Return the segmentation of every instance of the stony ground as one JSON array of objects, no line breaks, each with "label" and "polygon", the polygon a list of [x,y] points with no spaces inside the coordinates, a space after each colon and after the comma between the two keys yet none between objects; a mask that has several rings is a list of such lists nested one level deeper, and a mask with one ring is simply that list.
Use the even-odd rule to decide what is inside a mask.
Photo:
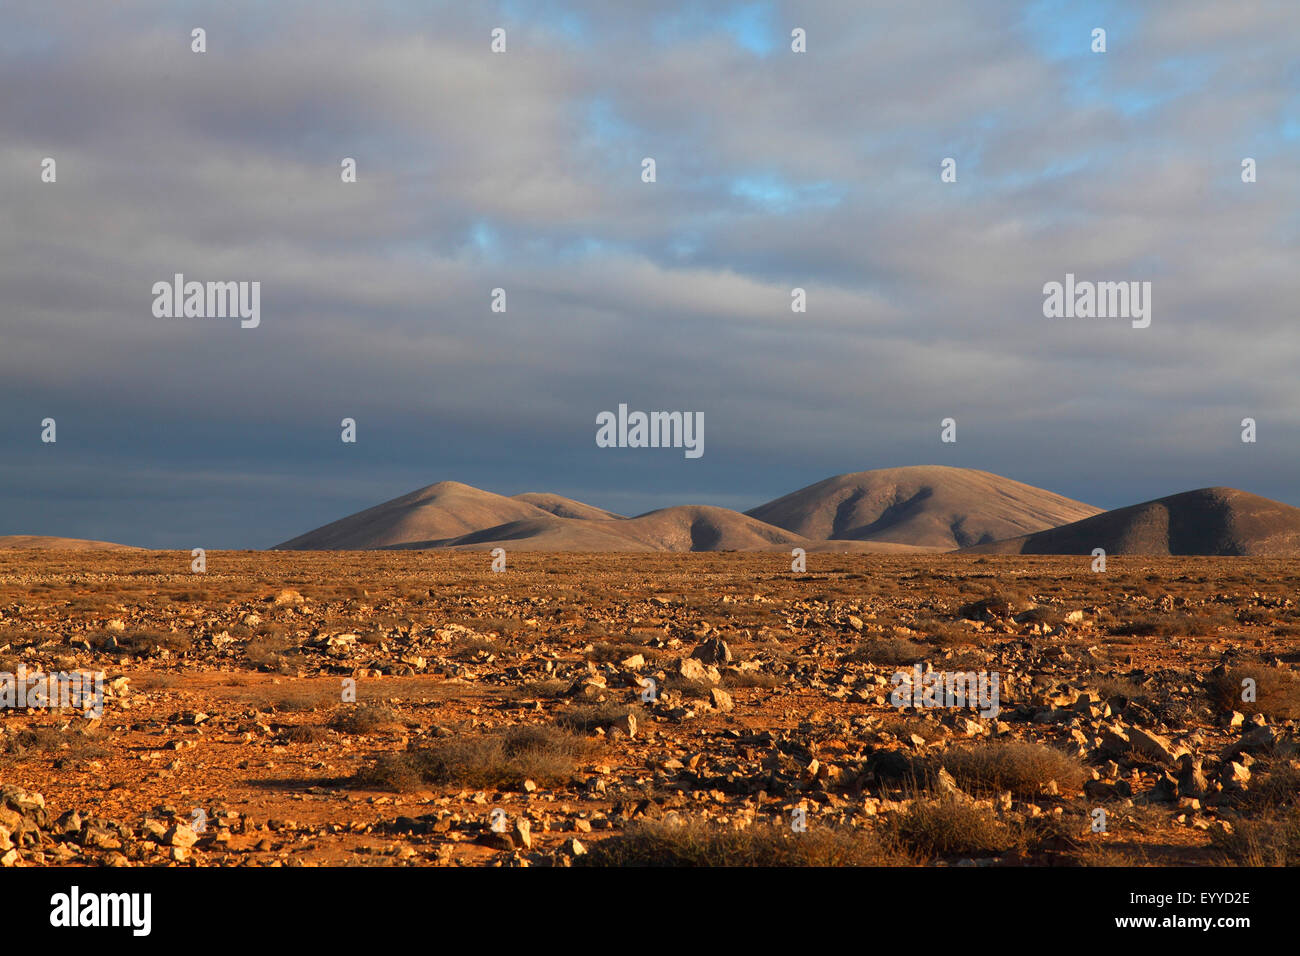
[{"label": "stony ground", "polygon": [[[749,864],[998,865],[1295,863],[1300,856],[1300,763],[1297,759],[1300,561],[1114,558],[1097,574],[1089,558],[810,556],[802,574],[781,554],[593,555],[510,554],[503,573],[482,553],[208,553],[205,573],[191,573],[188,553],[45,553],[0,551],[0,672],[102,670],[110,696],[99,719],[66,710],[0,709],[0,861],[5,865],[498,865]],[[997,673],[1001,708],[995,718],[969,708],[892,706],[895,673],[922,671]]]}]

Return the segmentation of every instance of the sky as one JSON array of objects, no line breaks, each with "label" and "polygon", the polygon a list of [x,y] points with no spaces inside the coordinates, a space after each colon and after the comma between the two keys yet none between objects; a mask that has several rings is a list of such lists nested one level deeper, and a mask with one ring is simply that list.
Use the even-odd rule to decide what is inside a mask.
[{"label": "sky", "polygon": [[[1205,485],[1229,485],[1300,506],[1300,336],[1295,328],[1300,244],[1300,5],[1291,0],[802,2],[435,1],[0,2],[0,532],[97,538],[157,548],[262,548],[437,480],[457,480],[503,494],[550,490],[628,515],[687,502],[746,509],[834,474],[917,463],[988,470],[1109,509]],[[1151,326],[1137,329],[1125,318],[1045,318],[1043,286],[1069,274],[1081,280],[1151,282]],[[703,413],[706,451],[596,447],[596,416],[619,407]],[[244,329],[237,318],[155,316],[153,286],[179,272],[188,280],[260,282],[260,325]],[[1257,442],[1241,442],[1243,417],[1257,420]],[[341,441],[343,418],[356,420],[356,443]],[[952,417],[958,440],[941,442],[941,420]],[[792,289],[805,289],[807,311],[792,312]],[[343,182],[342,159],[356,159],[356,182]],[[206,30],[206,53],[192,51],[193,29]],[[1241,181],[1244,158],[1255,159],[1256,182]],[[56,442],[42,441],[44,419],[56,420]],[[55,159],[55,182],[41,181],[44,159]],[[956,182],[942,180],[944,159],[956,160]],[[496,27],[505,30],[505,53],[490,49]]]}]

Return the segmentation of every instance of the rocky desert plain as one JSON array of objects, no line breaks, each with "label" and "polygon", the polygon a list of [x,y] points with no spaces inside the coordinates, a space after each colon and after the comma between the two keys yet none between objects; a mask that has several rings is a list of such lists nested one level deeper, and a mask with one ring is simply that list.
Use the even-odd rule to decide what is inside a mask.
[{"label": "rocky desert plain", "polygon": [[[842,552],[812,547],[801,561],[788,539],[759,550],[702,550],[686,544],[595,552],[504,546],[504,571],[484,548],[370,545],[368,550],[209,551],[198,574],[191,553],[21,539],[0,550],[0,673],[103,672],[103,712],[9,706],[0,711],[0,861],[5,866],[804,866],[1286,865],[1300,858],[1300,681],[1300,557],[1230,554],[1109,554],[1103,571],[1089,554],[1037,554],[968,541]],[[996,674],[996,709],[897,702],[900,675]],[[823,522],[763,507],[799,540],[834,541],[834,521],[864,497],[834,484]],[[1151,508],[1117,532],[1094,507],[1058,520],[1103,523],[1095,535],[1151,535]],[[1217,489],[1192,506],[1239,511],[1253,506]],[[634,521],[594,511],[567,521]],[[554,495],[523,503],[558,515]],[[1172,529],[1184,503],[1161,505]],[[1044,519],[1005,538],[1051,527]]]}]

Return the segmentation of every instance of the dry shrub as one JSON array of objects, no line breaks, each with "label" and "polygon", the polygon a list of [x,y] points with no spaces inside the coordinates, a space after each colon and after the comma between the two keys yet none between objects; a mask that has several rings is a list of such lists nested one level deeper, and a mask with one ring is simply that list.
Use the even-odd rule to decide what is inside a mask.
[{"label": "dry shrub", "polygon": [[537,725],[516,727],[477,737],[456,737],[422,745],[413,745],[402,753],[381,756],[359,772],[354,779],[358,785],[382,789],[409,790],[428,784],[442,784],[485,789],[490,787],[519,789],[527,778],[541,785],[553,785],[568,779],[582,757],[591,751],[589,740],[553,726]]},{"label": "dry shrub", "polygon": [[1075,758],[1059,750],[1038,743],[1015,741],[992,741],[985,743],[958,747],[944,753],[939,760],[962,788],[975,793],[997,793],[1010,790],[1016,796],[1031,797],[1039,794],[1043,786],[1053,779],[1061,790],[1075,790],[1082,786],[1087,774],[1081,763]]},{"label": "dry shrub", "polygon": [[1231,821],[1232,833],[1216,827],[1210,831],[1211,845],[1221,865],[1255,867],[1291,867],[1300,865],[1300,811],[1293,810],[1285,815],[1253,820],[1237,819]]},{"label": "dry shrub", "polygon": [[1028,625],[1037,624],[1048,627],[1056,627],[1065,623],[1065,612],[1057,608],[1040,606],[1031,609],[1023,614],[1020,618],[1020,623]]},{"label": "dry shrub", "polygon": [[600,642],[593,645],[591,650],[585,652],[585,658],[597,663],[616,663],[639,653],[645,656],[646,648],[641,644]]},{"label": "dry shrub", "polygon": [[867,641],[860,644],[845,656],[845,661],[852,662],[889,665],[910,665],[924,659],[931,650],[927,647],[902,638],[886,638]]},{"label": "dry shrub", "polygon": [[914,625],[914,629],[924,635],[928,640],[941,647],[953,647],[978,643],[980,639],[978,635],[968,629],[958,625],[932,618],[918,620]]},{"label": "dry shrub", "polygon": [[499,657],[505,650],[502,644],[492,639],[480,636],[458,638],[449,650],[447,656],[459,660],[470,660],[482,653]]},{"label": "dry shrub", "polygon": [[664,691],[676,691],[685,697],[700,700],[708,700],[715,685],[706,680],[696,680],[683,677],[679,675],[668,675],[661,688]]},{"label": "dry shrub", "polygon": [[52,753],[86,759],[106,756],[108,752],[101,744],[98,737],[79,729],[60,730],[52,727],[39,727],[20,730],[6,741],[6,752],[17,756]]},{"label": "dry shrub", "polygon": [[1011,849],[1016,841],[1011,829],[989,811],[950,797],[914,800],[892,823],[892,836],[905,850],[925,858],[959,856],[994,856]]},{"label": "dry shrub", "polygon": [[557,699],[564,696],[572,684],[568,681],[557,678],[528,682],[521,687],[521,693],[525,696],[547,699]]},{"label": "dry shrub", "polygon": [[330,734],[325,728],[309,725],[298,725],[288,728],[284,733],[284,739],[291,743],[319,743],[330,739]]},{"label": "dry shrub", "polygon": [[399,716],[389,705],[378,703],[363,703],[354,706],[341,708],[329,721],[330,728],[346,734],[363,735],[394,729],[403,725]]},{"label": "dry shrub", "polygon": [[284,670],[288,663],[287,656],[297,650],[288,638],[277,636],[263,636],[250,641],[245,647],[245,655],[249,663],[263,670],[276,671]]},{"label": "dry shrub", "polygon": [[613,702],[606,702],[601,704],[577,708],[560,715],[555,719],[558,726],[580,733],[590,733],[597,728],[608,727],[630,715],[634,718],[639,726],[643,726],[646,719],[645,713],[641,707],[635,704],[621,704]]},{"label": "dry shrub", "polygon": [[165,650],[173,654],[180,654],[192,648],[193,640],[191,635],[181,632],[167,632],[145,629],[137,629],[121,633],[105,631],[92,635],[88,638],[89,642],[95,649],[111,653],[141,657],[155,656]]},{"label": "dry shrub", "polygon": [[1020,590],[993,591],[984,597],[960,606],[957,612],[959,617],[970,620],[985,620],[991,618],[1007,617],[1029,608],[1031,603],[1027,594]]},{"label": "dry shrub", "polygon": [[1156,637],[1180,637],[1200,635],[1215,635],[1220,627],[1229,627],[1237,624],[1236,617],[1218,612],[1198,615],[1185,612],[1172,612],[1149,615],[1115,624],[1109,628],[1111,634],[1121,636]]},{"label": "dry shrub", "polygon": [[730,688],[756,688],[773,689],[787,682],[780,676],[755,670],[723,672],[723,685]]},{"label": "dry shrub", "polygon": [[1300,764],[1279,763],[1266,772],[1260,773],[1261,764],[1257,763],[1252,767],[1253,775],[1248,790],[1237,795],[1232,805],[1238,810],[1275,811],[1284,807],[1300,807]]},{"label": "dry shrub", "polygon": [[622,867],[786,867],[875,866],[912,862],[878,840],[870,831],[810,826],[806,832],[796,833],[787,825],[773,824],[756,825],[743,830],[725,829],[694,820],[682,823],[658,821],[638,823],[619,834],[597,842],[588,852],[574,861],[579,866]]},{"label": "dry shrub", "polygon": [[[1212,676],[1207,688],[1211,703],[1222,713],[1241,711],[1248,713],[1261,713],[1268,717],[1282,720],[1300,718],[1300,681],[1291,670],[1247,664],[1228,669],[1224,673]],[[1256,700],[1252,702],[1242,701],[1243,683],[1246,679],[1254,679]]]}]

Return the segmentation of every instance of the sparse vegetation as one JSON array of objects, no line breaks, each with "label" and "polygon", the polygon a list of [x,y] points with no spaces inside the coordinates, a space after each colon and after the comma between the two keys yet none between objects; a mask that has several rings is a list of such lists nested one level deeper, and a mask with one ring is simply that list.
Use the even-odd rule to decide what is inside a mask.
[{"label": "sparse vegetation", "polygon": [[95,648],[109,653],[139,657],[146,657],[165,652],[179,654],[189,649],[194,641],[190,634],[179,632],[168,632],[144,629],[135,629],[119,633],[109,631],[101,632],[91,638],[91,643]]},{"label": "sparse vegetation", "polygon": [[1260,819],[1237,819],[1230,821],[1231,829],[1217,828],[1211,833],[1211,843],[1219,865],[1255,867],[1287,867],[1300,866],[1300,811],[1294,810],[1282,815],[1265,817]]},{"label": "sparse vegetation", "polygon": [[892,835],[905,850],[923,858],[961,856],[992,856],[1006,851],[1014,845],[1013,835],[1007,825],[998,820],[987,810],[956,799],[942,797],[914,800],[893,825]]},{"label": "sparse vegetation", "polygon": [[1007,617],[1029,608],[1030,602],[1027,594],[1022,591],[1015,590],[1011,591],[994,591],[977,600],[960,605],[957,612],[958,617],[970,620],[983,620],[994,617]]},{"label": "sparse vegetation", "polygon": [[1038,795],[1051,780],[1062,790],[1076,790],[1082,786],[1086,771],[1078,760],[1054,748],[1033,742],[1001,740],[953,748],[944,752],[941,763],[963,789],[982,794],[1009,791],[1016,796],[1031,797]]},{"label": "sparse vegetation", "polygon": [[[1212,704],[1221,714],[1236,711],[1257,712],[1276,719],[1300,719],[1300,681],[1292,670],[1247,664],[1229,669],[1211,679],[1208,690]],[[1248,681],[1253,682],[1254,702],[1248,702],[1243,699]]]},{"label": "sparse vegetation", "polygon": [[288,656],[292,651],[292,643],[286,638],[275,636],[266,636],[253,639],[246,645],[245,654],[250,664],[264,670],[282,670],[288,665]]},{"label": "sparse vegetation", "polygon": [[638,725],[644,726],[647,719],[645,711],[637,704],[622,704],[610,701],[601,704],[585,707],[580,707],[560,714],[556,719],[557,725],[579,733],[589,733],[598,728],[607,728],[625,720],[630,715]]},{"label": "sparse vegetation", "polygon": [[526,682],[521,689],[524,696],[536,697],[549,700],[560,698],[566,694],[570,686],[570,681],[552,678],[544,680]]},{"label": "sparse vegetation", "polygon": [[36,727],[21,730],[6,740],[5,752],[19,756],[34,754],[52,754],[88,759],[105,756],[108,752],[99,737],[77,729],[62,730],[54,727]]},{"label": "sparse vegetation", "polygon": [[681,822],[649,822],[637,824],[614,837],[602,841],[576,862],[585,866],[646,867],[792,867],[879,866],[911,862],[903,854],[884,845],[870,833],[850,830],[821,829],[795,834],[787,825],[758,824],[742,830],[728,829],[695,821]]},{"label": "sparse vegetation", "polygon": [[329,721],[329,726],[333,729],[345,734],[364,735],[399,728],[402,722],[396,711],[386,704],[366,702],[353,705],[343,705]]},{"label": "sparse vegetation", "polygon": [[498,656],[503,653],[504,647],[500,642],[483,636],[459,637],[447,652],[447,656],[459,660],[471,660],[479,656]]},{"label": "sparse vegetation", "polygon": [[857,646],[845,657],[845,661],[852,662],[891,665],[910,665],[927,657],[930,653],[930,649],[924,646],[905,639],[894,638],[868,641]]},{"label": "sparse vegetation", "polygon": [[491,787],[519,789],[527,779],[539,784],[553,785],[567,778],[591,748],[586,739],[556,727],[545,725],[526,725],[475,737],[457,737],[413,746],[403,753],[382,755],[356,775],[355,781],[359,786],[398,790],[416,789],[423,784],[448,784],[480,788]]}]

